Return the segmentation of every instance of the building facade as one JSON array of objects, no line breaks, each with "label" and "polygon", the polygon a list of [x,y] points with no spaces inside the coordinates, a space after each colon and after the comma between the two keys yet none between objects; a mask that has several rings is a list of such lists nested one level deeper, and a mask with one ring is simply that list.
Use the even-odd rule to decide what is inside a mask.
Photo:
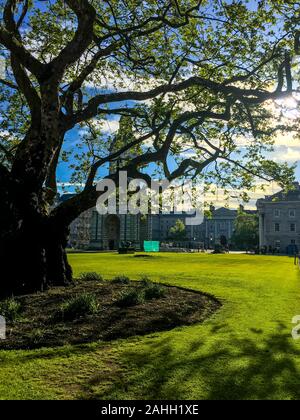
[{"label": "building facade", "polygon": [[178,220],[182,221],[185,226],[185,232],[184,237],[180,242],[190,247],[194,244],[203,247],[213,249],[217,244],[224,243],[231,244],[231,239],[233,235],[235,221],[238,211],[222,207],[218,209],[211,208],[211,218],[204,218],[203,222],[199,225],[191,225],[187,223],[187,217],[192,217],[185,213],[180,214],[176,213],[149,215],[145,216],[139,215],[99,215],[95,207],[85,212],[71,224],[69,244],[72,248],[102,250],[115,250],[122,246],[122,244],[129,243],[138,250],[143,250],[143,245],[145,240],[149,240],[158,241],[164,243],[173,241],[170,232],[171,228],[175,225]]},{"label": "building facade", "polygon": [[184,224],[186,229],[184,241],[191,242],[199,240],[198,226],[190,226],[186,224],[187,215],[174,213],[166,214],[149,215],[145,216],[141,215],[100,215],[95,208],[93,208],[80,215],[70,226],[70,232],[69,245],[73,248],[103,250],[116,250],[124,244],[129,243],[138,250],[143,248],[144,241],[151,240],[162,242],[166,242],[170,240],[170,229],[176,224],[177,220],[181,220]]},{"label": "building facade", "polygon": [[176,223],[179,219],[185,226],[184,241],[190,242],[194,241],[199,240],[199,235],[197,230],[198,226],[194,226],[187,223],[187,217],[191,217],[184,213],[180,214],[172,212],[167,214],[163,213],[155,215],[148,216],[151,220],[151,239],[162,242],[171,240],[172,238],[170,232],[171,228],[175,226]]},{"label": "building facade", "polygon": [[257,202],[257,206],[259,217],[259,226],[260,248],[266,247],[268,248],[272,247],[277,249],[278,252],[283,253],[290,253],[292,249],[300,249],[300,187],[299,183],[294,183],[294,189],[286,193],[282,191],[270,196],[267,196],[263,199],[259,199]]},{"label": "building facade", "polygon": [[98,250],[116,250],[124,245],[129,243],[137,249],[142,249],[143,241],[151,239],[151,230],[149,220],[139,215],[100,215],[95,208],[85,212],[70,225],[70,233],[69,244],[72,248]]},{"label": "building facade", "polygon": [[233,236],[235,219],[236,219],[238,211],[223,207],[216,209],[213,206],[211,209],[211,218],[205,218],[202,224],[199,228],[200,238],[204,243],[206,248],[212,249],[217,245],[221,243],[225,243],[230,245],[232,236]]}]

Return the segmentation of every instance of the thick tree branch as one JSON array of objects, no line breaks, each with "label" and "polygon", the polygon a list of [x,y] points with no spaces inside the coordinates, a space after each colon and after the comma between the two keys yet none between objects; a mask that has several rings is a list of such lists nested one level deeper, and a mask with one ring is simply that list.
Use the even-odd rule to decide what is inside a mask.
[{"label": "thick tree branch", "polygon": [[0,83],[10,88],[15,90],[19,90],[19,89],[18,85],[15,84],[11,82],[4,79],[0,78]]},{"label": "thick tree branch", "polygon": [[89,189],[93,185],[98,169],[106,163],[114,161],[116,159],[132,148],[141,144],[147,140],[154,136],[161,131],[166,124],[169,119],[169,116],[167,116],[164,122],[160,125],[154,130],[125,145],[118,150],[103,158],[95,162],[92,166],[86,182],[85,189]]},{"label": "thick tree branch", "polygon": [[22,12],[18,20],[17,25],[16,25],[18,29],[20,28],[27,14],[29,6],[29,0],[25,0],[23,7]]},{"label": "thick tree branch", "polygon": [[22,43],[21,37],[18,29],[18,25],[15,23],[14,16],[14,10],[16,6],[16,0],[7,0],[4,9],[3,18],[5,26],[2,24],[0,24],[0,43],[4,45],[11,53],[15,55],[22,65],[28,69],[32,73],[37,77],[40,77],[44,70],[44,65],[38,60],[26,49]]},{"label": "thick tree branch", "polygon": [[67,4],[76,15],[78,20],[78,26],[72,41],[64,48],[63,48],[59,54],[50,64],[53,73],[53,77],[59,79],[67,67],[73,64],[80,59],[82,55],[86,50],[93,40],[94,34],[93,28],[96,16],[96,12],[93,6],[89,2],[88,0],[66,0]]},{"label": "thick tree branch", "polygon": [[24,95],[31,111],[32,121],[33,124],[39,124],[41,115],[41,101],[39,95],[34,87],[31,82],[25,70],[22,66],[18,60],[16,56],[12,55],[11,58],[11,64],[14,75],[19,89]]},{"label": "thick tree branch", "polygon": [[176,84],[170,84],[162,85],[150,90],[142,92],[132,91],[102,94],[96,96],[89,101],[86,108],[74,115],[73,124],[89,119],[97,115],[99,106],[105,104],[126,101],[142,101],[154,98],[162,94],[172,93],[176,93],[192,87],[199,86],[210,90],[216,93],[223,94],[241,100],[250,104],[259,104],[271,99],[277,99],[291,93],[288,91],[282,91],[283,86],[280,83],[278,88],[274,92],[258,89],[244,89],[227,84],[227,81],[221,83],[195,76]]}]

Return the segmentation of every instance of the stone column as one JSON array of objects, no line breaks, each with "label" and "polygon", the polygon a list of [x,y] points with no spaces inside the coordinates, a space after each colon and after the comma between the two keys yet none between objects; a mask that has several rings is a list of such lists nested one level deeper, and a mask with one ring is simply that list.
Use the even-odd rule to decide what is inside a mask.
[{"label": "stone column", "polygon": [[259,246],[261,247],[265,246],[265,237],[264,214],[260,213],[259,214]]}]

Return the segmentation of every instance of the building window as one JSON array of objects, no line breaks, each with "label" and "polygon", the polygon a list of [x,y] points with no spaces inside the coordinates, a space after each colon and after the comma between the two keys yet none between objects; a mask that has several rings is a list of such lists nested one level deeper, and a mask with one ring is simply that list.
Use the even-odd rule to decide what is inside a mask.
[{"label": "building window", "polygon": [[281,243],[280,240],[276,240],[275,242],[275,246],[277,249],[281,249],[280,248]]},{"label": "building window", "polygon": [[295,223],[291,223],[290,226],[290,231],[292,232],[296,232],[296,224]]},{"label": "building window", "polygon": [[279,223],[275,223],[274,228],[275,232],[280,232],[280,224]]},{"label": "building window", "polygon": [[274,211],[274,215],[276,218],[280,217],[280,210],[279,209],[275,209]]},{"label": "building window", "polygon": [[291,242],[292,245],[295,245],[296,244],[296,240],[294,239],[292,239]]},{"label": "building window", "polygon": [[295,218],[296,214],[296,210],[294,209],[289,209],[289,217],[291,218]]}]

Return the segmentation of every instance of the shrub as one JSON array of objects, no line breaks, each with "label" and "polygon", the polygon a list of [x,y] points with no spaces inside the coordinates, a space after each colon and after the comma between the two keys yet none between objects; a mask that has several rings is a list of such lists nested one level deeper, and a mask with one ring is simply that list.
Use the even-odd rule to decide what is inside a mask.
[{"label": "shrub", "polygon": [[39,343],[44,337],[44,332],[40,329],[36,329],[30,334],[29,334],[28,338],[30,342],[30,343],[35,345]]},{"label": "shrub", "polygon": [[88,315],[95,314],[98,310],[98,306],[97,299],[95,294],[83,293],[79,295],[72,298],[68,301],[62,305],[61,310],[62,317],[67,320],[73,320],[80,317]]},{"label": "shrub", "polygon": [[121,275],[120,276],[116,276],[112,281],[112,283],[117,284],[127,285],[130,283],[130,279],[127,276]]},{"label": "shrub", "polygon": [[150,278],[146,276],[142,276],[140,280],[142,286],[145,287],[149,287],[152,283],[150,279],[148,279]]},{"label": "shrub", "polygon": [[9,298],[2,302],[0,302],[0,314],[8,320],[10,321],[14,321],[18,318],[19,318],[21,313],[22,307],[21,303],[17,301],[13,298]]},{"label": "shrub", "polygon": [[145,294],[145,299],[148,300],[157,299],[162,298],[166,296],[166,289],[158,284],[151,284],[146,287],[144,292]]},{"label": "shrub", "polygon": [[135,289],[128,291],[122,293],[119,298],[116,304],[120,307],[129,307],[137,305],[143,303],[145,299],[145,295],[143,290]]},{"label": "shrub", "polygon": [[102,281],[103,279],[101,275],[95,272],[83,272],[85,273],[81,273],[79,277],[79,280],[86,281]]}]

